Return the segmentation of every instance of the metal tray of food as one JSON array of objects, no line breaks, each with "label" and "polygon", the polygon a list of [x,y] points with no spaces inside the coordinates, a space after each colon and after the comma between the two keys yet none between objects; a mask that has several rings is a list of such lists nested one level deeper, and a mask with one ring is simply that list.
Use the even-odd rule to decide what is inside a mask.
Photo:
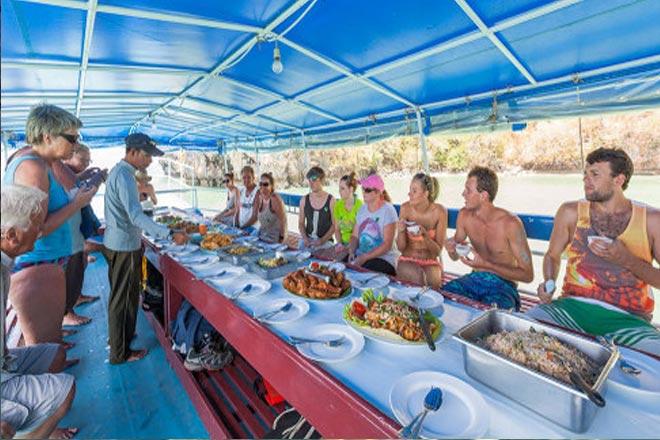
[{"label": "metal tray of food", "polygon": [[[246,259],[246,269],[262,278],[270,280],[284,276],[291,272],[296,270],[306,263],[297,259],[288,257],[286,252],[266,252],[260,255],[252,256]],[[272,267],[267,266],[268,262],[274,264]]]},{"label": "metal tray of food", "polygon": [[477,344],[477,339],[502,331],[529,331],[532,327],[535,332],[543,332],[575,347],[593,361],[600,370],[592,389],[605,396],[606,392],[606,379],[619,357],[618,350],[607,347],[585,337],[551,326],[543,324],[523,316],[499,310],[491,310],[472,321],[454,334],[453,338],[463,345],[464,366],[468,375],[556,423],[574,432],[583,432],[587,430],[595,415],[597,407],[583,392],[554,378],[505,358]]},{"label": "metal tray of food", "polygon": [[241,265],[247,262],[250,258],[264,254],[265,250],[260,246],[247,242],[235,243],[231,245],[220,248],[216,251],[220,260],[228,262],[237,265]]}]

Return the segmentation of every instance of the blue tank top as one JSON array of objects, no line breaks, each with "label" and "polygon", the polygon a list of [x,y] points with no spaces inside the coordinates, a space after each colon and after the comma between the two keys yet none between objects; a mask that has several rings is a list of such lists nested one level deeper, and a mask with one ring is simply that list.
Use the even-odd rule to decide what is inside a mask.
[{"label": "blue tank top", "polygon": [[[72,251],[72,242],[69,222],[67,221],[49,235],[40,237],[35,243],[34,250],[19,256],[15,259],[17,263],[25,263],[57,259],[71,255]],[[56,211],[69,203],[69,199],[65,190],[53,177],[50,168],[47,168],[49,181],[49,190],[48,213]],[[6,172],[3,178],[3,183],[13,184],[15,171],[19,164],[27,159],[36,159],[42,161],[42,159],[34,155],[27,155],[13,159],[7,167]]]}]

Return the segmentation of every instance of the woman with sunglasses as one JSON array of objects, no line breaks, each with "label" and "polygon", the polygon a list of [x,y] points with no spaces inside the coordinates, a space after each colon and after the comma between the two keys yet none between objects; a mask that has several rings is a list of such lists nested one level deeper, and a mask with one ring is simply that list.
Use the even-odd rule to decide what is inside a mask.
[{"label": "woman with sunglasses", "polygon": [[325,182],[325,173],[322,168],[315,166],[308,171],[306,177],[308,181],[311,192],[301,199],[299,207],[299,219],[298,224],[299,230],[304,247],[322,247],[332,239],[334,230],[333,217],[335,201],[334,197],[322,189]]},{"label": "woman with sunglasses", "polygon": [[234,226],[234,219],[237,209],[236,204],[240,197],[239,189],[234,185],[234,175],[232,172],[224,173],[222,184],[227,188],[227,197],[226,206],[224,210],[214,217],[213,222],[220,222]]},{"label": "woman with sunglasses", "polygon": [[412,179],[409,191],[409,201],[402,204],[398,226],[397,246],[402,255],[398,260],[397,275],[400,279],[421,284],[427,284],[435,288],[440,288],[442,284],[442,264],[440,256],[443,249],[447,226],[447,208],[435,202],[439,193],[439,179],[424,173],[417,173]]},{"label": "woman with sunglasses", "polygon": [[235,226],[245,230],[251,233],[258,227],[257,208],[259,205],[259,188],[255,182],[255,176],[254,169],[250,166],[244,166],[241,171],[241,176],[244,186],[239,189],[239,204],[236,205],[237,211],[234,218]]},{"label": "woman with sunglasses", "polygon": [[260,202],[258,210],[259,230],[259,238],[272,243],[281,243],[285,240],[287,233],[287,222],[283,200],[275,191],[273,173],[263,173],[260,178]]},{"label": "woman with sunglasses", "polygon": [[53,170],[53,164],[59,160],[68,160],[73,156],[73,146],[79,142],[78,131],[83,123],[69,112],[53,105],[41,104],[30,110],[25,130],[26,140],[30,147],[16,154],[7,167],[3,182],[36,187],[49,195],[43,203],[45,218],[40,237],[34,245],[34,249],[15,259],[9,298],[17,312],[26,346],[47,342],[62,343],[62,322],[65,309],[66,289],[65,268],[72,251],[72,240],[69,219],[83,207],[90,203],[98,188],[94,186],[82,188],[69,196]]},{"label": "woman with sunglasses", "polygon": [[357,186],[356,173],[352,172],[348,175],[344,175],[339,182],[339,191],[341,198],[335,203],[333,220],[334,220],[335,237],[337,241],[336,250],[337,258],[347,260],[350,238],[355,224],[358,211],[363,204],[362,200],[356,197],[355,193]]},{"label": "woman with sunglasses", "polygon": [[396,254],[394,248],[394,239],[398,217],[389,195],[384,188],[384,183],[381,177],[376,174],[373,174],[357,182],[362,185],[364,204],[358,211],[349,246],[349,263],[374,271],[394,276],[395,272]]}]

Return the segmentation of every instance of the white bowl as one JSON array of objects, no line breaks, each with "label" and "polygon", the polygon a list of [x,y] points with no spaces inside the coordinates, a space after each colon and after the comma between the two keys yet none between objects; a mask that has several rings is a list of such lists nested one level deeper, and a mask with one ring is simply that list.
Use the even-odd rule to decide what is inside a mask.
[{"label": "white bowl", "polygon": [[600,241],[608,244],[613,242],[613,240],[607,237],[601,236],[588,236],[587,239],[589,244],[590,244],[594,241]]},{"label": "white bowl", "polygon": [[457,244],[456,247],[456,251],[458,255],[463,256],[468,256],[471,250],[471,246],[468,244]]},{"label": "white bowl", "polygon": [[414,225],[410,226],[407,226],[407,231],[414,235],[419,234],[420,230],[420,226],[418,225]]}]

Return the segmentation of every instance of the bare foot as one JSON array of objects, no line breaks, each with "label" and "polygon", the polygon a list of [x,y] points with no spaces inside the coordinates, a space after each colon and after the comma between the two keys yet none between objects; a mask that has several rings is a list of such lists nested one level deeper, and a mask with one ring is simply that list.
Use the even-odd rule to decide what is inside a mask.
[{"label": "bare foot", "polygon": [[65,361],[65,365],[63,369],[66,369],[71,367],[79,363],[81,359],[77,358],[73,358],[75,359],[68,359]]},{"label": "bare foot", "polygon": [[62,332],[63,337],[69,336],[74,334],[77,333],[77,330],[71,329],[63,329]]},{"label": "bare foot", "polygon": [[70,439],[74,437],[77,433],[78,432],[78,428],[72,428],[68,427],[66,428],[56,428],[52,433],[49,438],[52,439]]},{"label": "bare foot", "polygon": [[131,349],[130,354],[126,360],[126,362],[130,362],[139,360],[146,356],[147,352],[146,348],[141,350],[132,350]]},{"label": "bare foot", "polygon": [[76,344],[75,342],[63,341],[60,342],[60,343],[64,348],[66,350],[72,349]]},{"label": "bare foot", "polygon": [[72,311],[64,315],[62,326],[79,326],[91,323],[91,318],[79,315]]},{"label": "bare foot", "polygon": [[77,306],[93,302],[100,299],[100,296],[92,296],[81,294],[78,299],[75,305],[76,306]]},{"label": "bare foot", "polygon": [[93,256],[94,255],[89,255],[87,258],[88,263],[92,263],[96,261],[97,261],[97,257]]}]

